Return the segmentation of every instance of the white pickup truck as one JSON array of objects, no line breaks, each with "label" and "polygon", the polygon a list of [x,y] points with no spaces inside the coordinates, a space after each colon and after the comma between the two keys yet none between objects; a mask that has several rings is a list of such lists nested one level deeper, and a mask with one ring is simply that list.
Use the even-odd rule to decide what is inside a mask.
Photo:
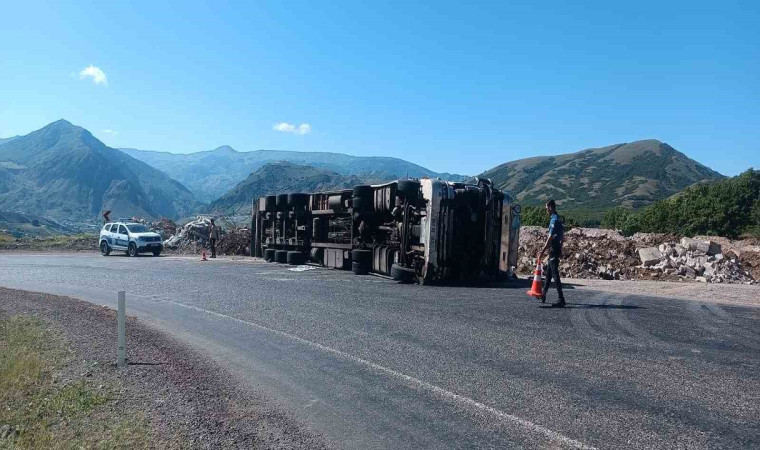
[{"label": "white pickup truck", "polygon": [[160,256],[163,246],[162,239],[159,234],[151,231],[143,224],[123,221],[107,222],[100,231],[99,246],[103,256],[107,256],[114,250],[121,250],[126,252],[128,256],[136,256],[140,253],[145,253],[150,252],[155,256]]}]

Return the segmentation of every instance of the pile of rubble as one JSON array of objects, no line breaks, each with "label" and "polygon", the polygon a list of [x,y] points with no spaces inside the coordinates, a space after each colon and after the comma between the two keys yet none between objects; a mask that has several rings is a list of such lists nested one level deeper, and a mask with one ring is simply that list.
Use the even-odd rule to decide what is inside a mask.
[{"label": "pile of rubble", "polygon": [[[178,228],[174,232],[170,237],[164,240],[164,247],[179,253],[197,253],[205,249],[209,249],[211,218],[207,216],[200,216]],[[220,238],[217,244],[217,253],[223,255],[249,255],[251,235],[249,229],[236,226],[229,223],[222,224],[218,220],[216,225],[220,227]]]},{"label": "pile of rubble", "polygon": [[[560,269],[564,276],[575,278],[625,279],[629,280],[642,279],[680,281],[697,281],[713,283],[736,283],[755,284],[760,282],[760,247],[748,245],[724,250],[719,243],[707,238],[692,239],[688,238],[678,239],[671,235],[647,233],[638,233],[628,239],[614,230],[576,228],[566,232]],[[521,273],[531,273],[535,267],[537,254],[547,240],[547,229],[539,227],[522,227],[520,235],[520,254],[517,271]]]},{"label": "pile of rubble", "polygon": [[177,233],[177,224],[173,221],[166,218],[159,219],[161,220],[148,223],[147,225],[150,230],[155,232],[161,235],[164,240],[168,238]]},{"label": "pile of rubble", "polygon": [[235,227],[227,227],[220,237],[220,240],[217,246],[217,251],[219,254],[230,255],[250,255],[251,233],[249,228]]},{"label": "pile of rubble", "polygon": [[704,282],[725,283],[739,283],[754,284],[755,281],[750,272],[744,269],[737,255],[732,251],[724,255],[720,245],[712,241],[683,238],[679,243],[667,242],[655,247],[642,248],[638,250],[643,267],[668,275],[674,275],[688,279]]},{"label": "pile of rubble", "polygon": [[164,240],[164,247],[173,250],[178,250],[183,252],[190,251],[194,253],[200,249],[208,247],[210,232],[210,217],[200,216],[194,220],[189,222],[182,226],[173,234],[168,238]]}]

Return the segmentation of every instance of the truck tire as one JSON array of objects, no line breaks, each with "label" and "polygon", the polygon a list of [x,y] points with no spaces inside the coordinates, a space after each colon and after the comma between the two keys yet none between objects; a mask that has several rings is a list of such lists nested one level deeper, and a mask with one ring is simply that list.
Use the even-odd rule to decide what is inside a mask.
[{"label": "truck tire", "polygon": [[351,252],[351,258],[353,262],[358,262],[365,265],[371,266],[372,258],[372,250],[364,249],[353,249]]},{"label": "truck tire", "polygon": [[357,275],[367,275],[369,272],[369,268],[366,264],[358,262],[352,262],[352,272]]},{"label": "truck tire", "polygon": [[397,183],[397,190],[403,194],[409,203],[413,204],[417,202],[419,198],[420,188],[421,185],[419,181],[415,180],[399,180]]},{"label": "truck tire", "polygon": [[322,226],[323,222],[322,219],[317,217],[318,218],[313,218],[312,223],[312,239],[316,241],[322,240],[323,230]]},{"label": "truck tire", "polygon": [[311,261],[317,263],[322,264],[326,263],[324,261],[324,249],[320,248],[311,248],[309,257]]},{"label": "truck tire", "polygon": [[288,206],[295,207],[299,208],[308,205],[309,195],[304,193],[289,193],[287,200]]},{"label": "truck tire", "polygon": [[138,253],[136,245],[134,242],[130,242],[128,246],[127,255],[131,257],[135,257],[138,256]]},{"label": "truck tire", "polygon": [[100,249],[103,256],[109,256],[111,249],[107,242],[105,240],[101,242]]},{"label": "truck tire", "polygon": [[264,257],[265,261],[270,262],[274,262],[275,258],[275,249],[265,249],[264,252]]},{"label": "truck tire", "polygon": [[305,258],[302,252],[298,251],[288,251],[286,256],[286,260],[288,264],[293,265],[300,265],[305,263]]},{"label": "truck tire", "polygon": [[265,212],[266,211],[273,211],[275,210],[277,205],[276,200],[276,196],[272,195],[268,195],[264,197]]},{"label": "truck tire", "polygon": [[284,250],[276,250],[275,253],[274,258],[275,262],[283,264],[287,263],[287,257],[288,251]]},{"label": "truck tire", "polygon": [[374,208],[374,200],[372,186],[360,185],[353,188],[352,207],[355,212],[371,212]]},{"label": "truck tire", "polygon": [[163,250],[157,249],[159,250],[153,250],[152,253],[154,257],[156,257],[160,256],[160,255],[162,251]]},{"label": "truck tire", "polygon": [[364,249],[353,249],[351,252],[352,266],[352,270],[355,274],[360,275],[364,275],[368,274],[372,266],[372,250]]},{"label": "truck tire", "polygon": [[414,269],[405,267],[398,264],[393,264],[391,267],[391,276],[394,280],[399,281],[404,283],[408,283],[413,282],[416,276]]},{"label": "truck tire", "polygon": [[371,197],[373,193],[372,187],[368,185],[358,185],[353,187],[353,197]]},{"label": "truck tire", "polygon": [[354,212],[368,213],[374,211],[374,203],[373,205],[374,199],[371,197],[353,197],[352,201],[352,205]]}]

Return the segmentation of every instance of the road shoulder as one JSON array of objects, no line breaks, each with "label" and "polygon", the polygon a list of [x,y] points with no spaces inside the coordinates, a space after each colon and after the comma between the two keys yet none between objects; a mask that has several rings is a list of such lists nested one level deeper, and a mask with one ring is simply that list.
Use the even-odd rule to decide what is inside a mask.
[{"label": "road shoulder", "polygon": [[600,280],[563,278],[563,285],[581,291],[585,290],[637,296],[643,296],[716,303],[741,306],[760,306],[760,286],[733,284],[715,284],[691,282],[680,282],[633,280]]},{"label": "road shoulder", "polygon": [[0,316],[8,317],[16,315],[36,316],[52,329],[61,333],[75,357],[66,369],[93,378],[113,380],[120,386],[119,406],[128,411],[144,411],[149,424],[163,440],[183,448],[326,448],[325,440],[307,429],[268,399],[235,383],[235,378],[212,361],[173,338],[131,317],[127,321],[127,349],[130,365],[125,369],[117,369],[114,364],[116,353],[116,311],[72,298],[0,288]]}]

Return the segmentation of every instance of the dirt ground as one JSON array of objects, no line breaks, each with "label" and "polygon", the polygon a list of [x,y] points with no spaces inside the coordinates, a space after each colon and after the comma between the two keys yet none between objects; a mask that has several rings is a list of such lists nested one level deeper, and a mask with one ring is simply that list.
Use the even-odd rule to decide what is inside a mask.
[{"label": "dirt ground", "polygon": [[76,357],[64,372],[113,381],[121,386],[119,409],[145,416],[152,429],[161,438],[154,448],[242,448],[307,449],[328,447],[322,438],[308,430],[261,395],[241,388],[233,382],[233,377],[213,362],[174,339],[143,324],[134,317],[128,317],[127,330],[129,367],[122,369],[115,368],[116,311],[66,297],[0,288],[0,316],[29,315],[40,318],[69,342]]}]

